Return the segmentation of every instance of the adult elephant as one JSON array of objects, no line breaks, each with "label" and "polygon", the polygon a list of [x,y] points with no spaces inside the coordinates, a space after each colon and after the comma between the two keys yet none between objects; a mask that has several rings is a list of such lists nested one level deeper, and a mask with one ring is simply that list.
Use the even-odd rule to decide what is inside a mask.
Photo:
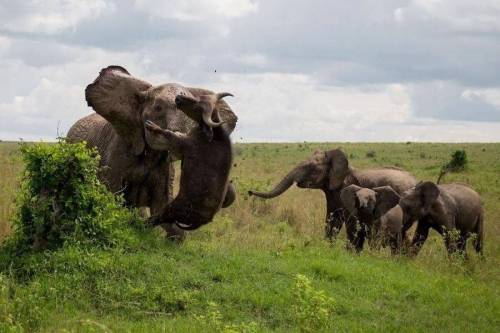
[{"label": "adult elephant", "polygon": [[[85,89],[85,97],[88,104],[96,112],[77,121],[70,129],[67,136],[70,142],[86,141],[89,147],[96,147],[101,156],[99,177],[113,193],[123,193],[127,204],[136,207],[149,207],[152,214],[159,213],[172,198],[174,173],[173,165],[174,155],[158,148],[164,147],[164,137],[145,128],[144,123],[149,120],[166,129],[186,133],[195,124],[176,107],[175,99],[177,95],[195,97],[213,93],[205,89],[185,87],[175,83],[171,83],[154,86],[147,82],[134,77],[122,66],[110,66],[101,70],[98,77]],[[237,118],[226,102],[220,99],[217,105],[222,120],[226,122],[230,131],[234,129]],[[176,235],[182,235],[181,230],[166,230]]]},{"label": "adult elephant", "polygon": [[325,195],[327,206],[325,233],[326,237],[331,240],[337,235],[345,221],[349,221],[346,225],[347,236],[351,244],[358,250],[361,246],[361,241],[364,237],[363,230],[358,230],[356,221],[348,220],[348,214],[344,208],[339,194],[343,188],[352,184],[370,189],[382,186],[390,186],[399,194],[416,185],[416,180],[409,172],[393,167],[384,167],[358,170],[350,167],[346,154],[340,148],[327,151],[317,151],[307,160],[300,163],[295,167],[269,192],[249,191],[249,194],[268,199],[276,197],[282,194],[295,183],[299,188],[320,189]]}]

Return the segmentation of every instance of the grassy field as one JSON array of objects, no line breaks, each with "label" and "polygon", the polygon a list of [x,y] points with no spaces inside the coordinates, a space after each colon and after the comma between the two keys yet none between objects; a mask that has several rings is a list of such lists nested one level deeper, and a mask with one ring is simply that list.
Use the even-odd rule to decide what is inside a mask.
[{"label": "grassy field", "polygon": [[[500,332],[500,144],[364,143],[299,143],[293,144],[235,144],[235,167],[231,174],[240,196],[234,204],[220,213],[212,224],[191,233],[183,244],[177,245],[163,240],[159,232],[144,232],[142,245],[130,250],[89,251],[73,248],[53,253],[40,254],[36,262],[27,262],[23,279],[17,278],[18,272],[0,273],[0,320],[9,324],[13,331],[74,332],[191,332],[222,331],[230,332],[305,331],[367,331],[414,332],[433,331]],[[478,258],[469,245],[470,259],[447,259],[442,241],[433,231],[417,258],[391,257],[388,250],[374,251],[366,249],[360,256],[347,252],[344,245],[344,235],[333,245],[323,240],[324,200],[321,192],[293,188],[279,198],[265,201],[246,196],[249,189],[268,189],[294,165],[317,149],[324,150],[340,146],[349,154],[351,165],[358,168],[393,165],[409,170],[421,180],[436,180],[441,166],[449,160],[451,153],[458,149],[465,149],[470,162],[465,172],[448,174],[443,182],[457,181],[468,184],[482,195],[486,212],[485,259]],[[0,238],[8,234],[21,166],[17,144],[1,143],[0,150]],[[36,269],[39,273],[30,277],[29,271]]]}]

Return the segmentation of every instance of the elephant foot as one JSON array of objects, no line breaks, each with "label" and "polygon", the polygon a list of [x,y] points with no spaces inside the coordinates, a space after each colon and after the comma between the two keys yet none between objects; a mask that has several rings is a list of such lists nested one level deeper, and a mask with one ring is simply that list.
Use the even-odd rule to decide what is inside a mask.
[{"label": "elephant foot", "polygon": [[331,224],[326,224],[325,229],[325,238],[332,243],[334,243],[340,231],[340,229],[336,227]]},{"label": "elephant foot", "polygon": [[360,254],[362,251],[363,247],[362,247],[349,241],[345,243],[345,247],[348,252],[356,254]]},{"label": "elephant foot", "polygon": [[150,207],[139,207],[138,210],[139,210],[139,214],[141,217],[146,219],[151,217]]}]

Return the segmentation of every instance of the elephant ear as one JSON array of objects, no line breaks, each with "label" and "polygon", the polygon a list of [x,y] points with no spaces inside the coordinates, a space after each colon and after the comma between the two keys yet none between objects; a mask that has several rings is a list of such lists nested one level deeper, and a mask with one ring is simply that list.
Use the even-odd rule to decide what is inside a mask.
[{"label": "elephant ear", "polygon": [[335,149],[327,152],[326,151],[326,155],[329,161],[330,165],[329,178],[329,182],[328,186],[330,190],[335,190],[340,188],[343,184],[345,178],[349,172],[349,166],[347,157],[344,152],[339,149]]},{"label": "elephant ear", "polygon": [[383,215],[388,211],[399,203],[400,197],[396,191],[390,186],[383,186],[377,187],[372,189],[377,193],[377,202],[375,212],[377,218]]},{"label": "elephant ear", "polygon": [[344,207],[346,209],[352,214],[356,213],[358,200],[357,192],[362,189],[362,188],[356,185],[349,185],[341,190],[340,195],[341,200]]},{"label": "elephant ear", "polygon": [[432,182],[428,181],[426,181],[417,186],[417,189],[420,193],[421,199],[423,206],[424,210],[429,210],[432,205],[437,199],[439,195],[440,191],[437,185]]},{"label": "elephant ear", "polygon": [[[221,121],[225,122],[230,134],[235,128],[238,118],[237,117],[225,100],[221,99],[216,104],[217,111],[218,110]],[[215,92],[206,89],[189,87],[188,90],[196,99],[203,95],[208,95],[215,94]]]},{"label": "elephant ear", "polygon": [[134,155],[139,155],[144,151],[145,145],[143,124],[142,123],[140,106],[145,97],[146,91],[152,86],[149,83],[135,78],[129,74],[127,70],[119,66],[110,66],[101,70],[94,82],[88,85],[85,91],[86,103],[111,124],[119,136],[131,146]]}]

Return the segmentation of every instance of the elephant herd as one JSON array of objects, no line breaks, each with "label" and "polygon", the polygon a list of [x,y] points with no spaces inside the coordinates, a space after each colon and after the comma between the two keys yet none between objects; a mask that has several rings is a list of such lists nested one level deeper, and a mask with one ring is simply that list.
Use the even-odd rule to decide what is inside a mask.
[{"label": "elephant herd", "polygon": [[[101,70],[98,76],[85,90],[86,102],[96,112],[77,121],[68,132],[68,141],[73,142],[85,141],[90,147],[96,147],[101,156],[99,177],[113,193],[123,193],[127,206],[147,208],[150,216],[148,223],[152,226],[161,225],[173,239],[183,239],[185,230],[192,230],[210,222],[219,210],[232,204],[237,194],[229,178],[232,161],[232,150],[230,135],[236,125],[237,117],[223,98],[232,95],[228,93],[215,93],[205,89],[186,87],[176,84],[153,85],[130,75],[122,66],[110,66]],[[345,224],[349,247],[361,252],[366,238],[373,245],[389,246],[394,254],[406,248],[413,254],[417,253],[425,241],[431,228],[442,234],[449,252],[465,251],[467,238],[474,233],[475,250],[482,254],[484,231],[484,213],[479,195],[467,186],[459,184],[437,185],[431,182],[419,182],[407,171],[391,167],[358,170],[350,166],[346,155],[340,148],[322,152],[316,151],[309,159],[298,164],[269,192],[248,191],[250,195],[267,199],[279,196],[295,183],[301,188],[317,189],[324,192],[327,208],[325,233],[327,238],[334,239]],[[174,160],[181,160],[181,176],[179,193],[173,198]],[[406,233],[415,222],[417,226],[410,245]]]},{"label": "elephant herd", "polygon": [[[365,239],[376,245],[390,246],[392,253],[398,253],[403,249],[416,256],[425,241],[431,228],[443,235],[449,253],[457,251],[465,253],[467,239],[474,233],[474,245],[477,252],[482,253],[484,233],[484,214],[479,194],[467,186],[460,184],[437,185],[431,181],[419,182],[409,172],[393,167],[387,167],[358,170],[350,166],[346,155],[340,148],[324,152],[315,152],[309,159],[298,164],[269,192],[249,191],[249,194],[266,199],[273,198],[283,193],[295,182],[299,188],[320,189],[325,194],[327,209],[325,234],[327,238],[333,239],[345,223],[349,246],[357,251],[362,251]],[[416,222],[417,226],[410,245],[406,233]]]}]

